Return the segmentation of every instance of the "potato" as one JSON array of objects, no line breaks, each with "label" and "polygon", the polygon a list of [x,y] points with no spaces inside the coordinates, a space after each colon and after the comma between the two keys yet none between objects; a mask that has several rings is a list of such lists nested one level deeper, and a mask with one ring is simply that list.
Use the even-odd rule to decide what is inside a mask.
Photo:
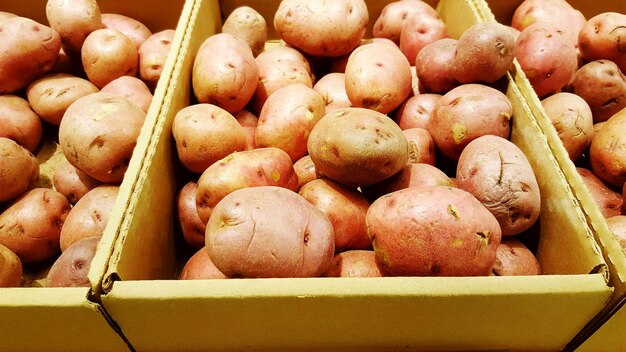
[{"label": "potato", "polygon": [[622,214],[626,215],[626,183],[625,183],[622,189]]},{"label": "potato", "polygon": [[74,243],[64,251],[62,253],[53,264],[46,277],[46,287],[91,287],[91,283],[88,276],[92,261],[96,253],[97,247],[100,241],[100,237],[89,237]]},{"label": "potato", "polygon": [[203,172],[198,181],[198,188],[196,192],[196,202],[198,213],[203,223],[207,223],[214,208],[220,200],[230,193],[241,188],[265,186],[274,186],[283,187],[293,191],[298,190],[298,178],[293,167],[292,161],[287,153],[277,148],[259,148],[257,149],[233,153],[210,166]]},{"label": "potato", "polygon": [[121,32],[134,42],[138,50],[146,39],[150,37],[152,33],[146,25],[136,19],[123,15],[115,13],[101,13],[101,19],[105,28],[115,29]]},{"label": "potato", "polygon": [[385,180],[363,188],[363,193],[370,199],[374,200],[384,195],[400,190],[411,187],[433,186],[437,185],[441,186],[456,187],[453,182],[443,171],[432,165],[421,163],[408,163],[399,173]]},{"label": "potato", "polygon": [[621,209],[623,204],[623,200],[620,194],[607,187],[591,170],[581,167],[577,167],[576,169],[581,177],[588,190],[602,214],[606,219],[614,216],[621,215]]},{"label": "potato", "polygon": [[143,81],[138,78],[129,76],[124,76],[117,78],[102,87],[101,92],[114,94],[122,96],[126,98],[146,113],[148,112],[153,96],[148,86]]},{"label": "potato", "polygon": [[495,89],[481,84],[470,83],[459,86],[446,93],[435,105],[433,115],[427,128],[431,135],[438,149],[442,151],[444,155],[453,160],[457,160],[465,146],[473,140],[481,136],[489,134],[507,138],[510,131],[510,120],[512,116],[512,106],[507,96]]},{"label": "potato", "polygon": [[10,18],[17,17],[17,15],[16,14],[4,11],[0,11],[0,22],[1,22]]},{"label": "potato", "polygon": [[352,52],[348,60],[345,73],[346,91],[348,97],[353,106],[371,109],[385,114],[391,112],[404,102],[412,91],[410,64],[398,49],[391,49],[389,45],[376,42],[361,46]]},{"label": "potato", "polygon": [[434,112],[434,108],[436,103],[442,96],[438,94],[421,94],[408,98],[396,111],[395,116],[395,120],[400,128],[404,130],[412,128],[427,128],[430,120]]},{"label": "potato", "polygon": [[182,109],[175,115],[172,127],[172,133],[175,141],[179,159],[186,168],[195,173],[201,173],[214,163],[232,153],[246,149],[247,141],[244,130],[230,113],[216,105],[208,104],[195,104]]},{"label": "potato", "polygon": [[70,105],[79,98],[100,91],[94,84],[87,80],[67,73],[57,73],[43,76],[30,84],[26,91],[29,103],[40,118],[53,125],[59,126],[65,112]]},{"label": "potato", "polygon": [[488,275],[495,261],[496,250],[501,238],[501,232],[497,220],[476,198],[469,193],[460,189],[442,186],[426,186],[405,189],[388,194],[376,200],[369,208],[366,217],[368,232],[378,259],[387,272],[393,275],[402,276],[469,276]]},{"label": "potato", "polygon": [[4,137],[0,137],[0,153],[3,157],[0,160],[0,189],[0,204],[16,198],[26,192],[30,183],[39,180],[39,165],[34,155],[29,151],[10,139]]},{"label": "potato", "polygon": [[199,217],[196,204],[196,191],[198,187],[196,182],[190,181],[178,192],[177,201],[177,214],[179,223],[181,228],[184,241],[189,245],[198,248],[204,247],[205,237],[206,226]]},{"label": "potato", "polygon": [[174,29],[168,29],[155,33],[146,39],[142,45],[138,48],[139,62],[139,77],[153,90],[155,89],[160,78],[164,66],[171,48],[175,33]]},{"label": "potato", "polygon": [[75,52],[67,51],[61,48],[59,52],[58,57],[55,63],[51,69],[47,72],[48,74],[59,73],[64,73],[79,77],[84,77],[85,75],[82,65],[82,61],[80,56],[80,52],[76,53]]},{"label": "potato", "polygon": [[216,279],[225,279],[229,278],[226,276],[216,268],[210,258],[208,250],[205,248],[203,242],[203,247],[201,248],[193,255],[189,259],[185,264],[178,278],[180,280],[193,280]]},{"label": "potato", "polygon": [[12,203],[0,216],[0,243],[15,253],[23,263],[28,263],[40,261],[50,258],[59,253],[59,241],[61,230],[71,208],[70,204],[62,194],[51,189],[39,188],[34,188]]},{"label": "potato", "polygon": [[597,134],[604,125],[605,124],[605,120],[604,122],[598,122],[593,124],[593,135]]},{"label": "potato", "polygon": [[444,93],[454,88],[460,84],[453,76],[453,69],[457,45],[458,40],[450,38],[444,38],[435,41],[424,46],[416,57],[415,64],[415,68],[418,80],[427,92]]},{"label": "potato", "polygon": [[571,160],[576,161],[589,147],[593,133],[593,117],[591,109],[584,99],[577,95],[565,92],[559,92],[540,101],[547,115],[550,119]]},{"label": "potato", "polygon": [[435,9],[427,3],[421,0],[406,0],[402,1],[393,1],[383,7],[382,11],[373,26],[373,36],[379,38],[386,38],[391,40],[399,46],[402,28],[409,17],[416,16],[429,16],[435,18],[439,17]]},{"label": "potato", "polygon": [[246,110],[242,110],[234,115],[235,118],[240,125],[243,129],[246,137],[246,150],[256,149],[256,129],[258,125],[258,119],[255,115],[250,112]]},{"label": "potato", "polygon": [[606,219],[607,224],[609,228],[619,243],[623,251],[626,252],[626,216],[620,215]]},{"label": "potato", "polygon": [[104,28],[102,21],[100,9],[96,0],[48,0],[46,6],[46,16],[50,24],[51,28],[58,32],[62,40],[63,46],[69,50],[75,52],[81,52],[82,47],[88,35],[97,30]]},{"label": "potato", "polygon": [[508,30],[502,25],[498,23],[477,23],[468,28],[460,37],[456,46],[456,53],[453,60],[452,69],[453,76],[458,82],[463,83],[486,82],[492,83],[503,77],[511,67],[515,56],[515,40]]},{"label": "potato", "polygon": [[318,173],[334,181],[351,186],[366,186],[390,177],[400,171],[406,164],[408,160],[408,145],[407,140],[398,126],[387,116],[372,110],[360,108],[347,108],[324,116],[314,127],[308,139],[307,148]]},{"label": "potato", "polygon": [[378,277],[389,276],[377,259],[375,252],[371,250],[349,250],[335,255],[328,269],[322,276],[327,277]]},{"label": "potato", "polygon": [[529,26],[521,32],[516,42],[515,56],[539,98],[543,98],[559,91],[568,83],[578,68],[578,62],[576,49],[568,40],[565,33],[553,24],[545,22],[538,22]]},{"label": "potato", "polygon": [[[581,29],[578,37],[578,41],[581,55],[588,61],[593,61],[601,59],[607,59],[616,62],[625,62],[626,53],[626,15],[615,12],[603,12],[589,19]],[[619,65],[622,71],[626,70],[626,65]]]},{"label": "potato", "polygon": [[41,121],[38,115],[32,111],[29,102],[18,96],[14,95],[0,95],[0,137],[8,138],[18,143],[18,144],[32,152],[37,148],[41,140],[43,132]]},{"label": "potato", "polygon": [[334,232],[335,252],[339,252],[350,249],[371,249],[371,242],[368,236],[365,221],[365,215],[370,204],[368,200],[358,190],[344,186],[327,179],[316,179],[307,183],[299,190],[299,194],[325,214],[333,225]]},{"label": "potato", "polygon": [[22,277],[23,269],[21,261],[18,256],[6,247],[0,244],[0,288],[11,287],[19,287]]},{"label": "potato", "polygon": [[86,193],[102,184],[101,182],[94,179],[82,171],[78,169],[66,160],[65,160],[57,166],[54,172],[52,180],[54,189],[65,196],[71,204],[76,204]]},{"label": "potato", "polygon": [[311,155],[306,155],[298,160],[293,164],[294,170],[298,178],[299,189],[300,188],[305,185],[305,184],[318,178],[315,168],[315,166],[310,156]]},{"label": "potato", "polygon": [[624,132],[626,129],[626,110],[622,110],[610,118],[598,132],[593,135],[592,141],[590,146],[589,155],[591,167],[595,175],[605,182],[618,188],[622,187],[626,181],[626,135]]},{"label": "potato", "polygon": [[410,63],[414,63],[418,54],[424,46],[440,39],[449,37],[445,23],[440,18],[422,14],[414,16],[408,17],[405,23],[402,27],[400,38],[399,47]]},{"label": "potato", "polygon": [[345,80],[345,73],[332,73],[332,72],[325,75],[317,81],[313,88],[317,93],[321,95],[324,100],[326,114],[341,109],[346,108],[351,106],[351,103],[347,95]]},{"label": "potato", "polygon": [[337,0],[329,2],[322,0],[285,0],[280,2],[274,17],[274,27],[281,38],[290,45],[310,55],[320,56],[335,57],[348,54],[358,46],[365,33],[369,18],[368,10],[364,0]]},{"label": "potato", "polygon": [[541,202],[539,187],[531,165],[525,155],[516,145],[504,138],[490,135],[486,135],[478,138],[468,144],[461,154],[457,164],[456,177],[456,183],[458,187],[474,195],[498,220],[503,236],[510,236],[518,234],[530,228],[537,220],[540,212]]},{"label": "potato", "polygon": [[115,203],[119,190],[119,186],[106,185],[102,185],[91,190],[82,197],[74,206],[68,214],[60,234],[60,245],[61,251],[65,251],[74,243],[89,237],[102,237]]},{"label": "potato", "polygon": [[606,121],[612,116],[621,110],[626,107],[626,78],[614,62],[607,60],[598,60],[587,63],[577,70],[566,88],[570,92],[579,96],[585,100],[589,106],[593,115],[593,119],[594,123]]},{"label": "potato", "polygon": [[311,131],[315,125],[325,114],[325,104],[323,98],[311,88],[299,83],[293,83],[278,90],[268,98],[261,111],[256,129],[255,140],[257,147],[274,147],[284,150],[294,162],[307,154],[307,141]]},{"label": "potato", "polygon": [[68,161],[91,177],[103,183],[121,183],[129,163],[146,114],[134,104],[123,97],[112,94],[97,92],[78,99],[68,107],[59,127],[59,143],[62,151]]},{"label": "potato", "polygon": [[435,145],[431,135],[426,129],[420,128],[403,129],[403,133],[407,139],[409,146],[409,163],[422,163],[429,164],[434,166],[436,161],[435,152]]},{"label": "potato", "polygon": [[81,57],[84,69],[87,76],[90,81],[100,89],[115,79],[124,76],[135,76],[138,71],[138,52],[134,42],[121,32],[113,29],[100,29],[93,32],[86,38],[81,51]]},{"label": "potato", "polygon": [[492,269],[491,275],[496,276],[533,275],[541,275],[541,267],[534,254],[521,242],[514,238],[503,238],[497,249],[495,263]]},{"label": "potato", "polygon": [[61,46],[61,38],[57,32],[50,28],[27,18],[16,16],[0,22],[0,43],[2,43],[3,53],[0,57],[0,94],[12,94],[27,86],[30,82],[49,71],[55,65]]},{"label": "potato", "polygon": [[296,193],[284,188],[272,186],[263,186],[236,190],[225,197],[217,205],[207,225],[206,244],[211,259],[217,268],[228,277],[260,278],[265,277],[311,277],[320,276],[329,266],[335,252],[333,226],[325,214]]},{"label": "potato", "polygon": [[558,26],[560,30],[564,32],[570,44],[577,48],[578,46],[578,35],[581,30],[587,21],[584,15],[579,11],[575,9],[565,0],[526,0],[516,8],[513,15],[511,25],[515,29],[521,31],[535,23],[550,23]]},{"label": "potato", "polygon": [[267,39],[267,25],[263,16],[254,9],[248,6],[241,6],[232,11],[226,19],[222,27],[222,32],[230,34],[246,42],[250,48],[255,58],[264,49]]}]

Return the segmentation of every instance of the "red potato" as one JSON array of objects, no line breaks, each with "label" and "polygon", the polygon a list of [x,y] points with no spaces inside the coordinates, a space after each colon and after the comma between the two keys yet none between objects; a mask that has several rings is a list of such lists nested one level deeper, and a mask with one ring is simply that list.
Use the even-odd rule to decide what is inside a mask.
[{"label": "red potato", "polygon": [[591,170],[581,167],[577,167],[576,169],[581,177],[588,190],[602,214],[606,219],[614,216],[621,215],[621,209],[623,205],[623,200],[620,194],[607,187]]},{"label": "red potato", "polygon": [[368,200],[358,190],[344,186],[326,179],[316,179],[307,183],[299,190],[299,194],[325,214],[333,225],[334,233],[335,253],[350,249],[371,249],[371,242],[368,236],[365,221],[365,216],[370,204]]},{"label": "red potato", "polygon": [[255,115],[250,112],[246,110],[242,110],[234,115],[235,118],[240,125],[243,129],[246,137],[246,146],[245,150],[250,150],[256,148],[256,139],[255,139],[257,124],[258,126],[258,119]]},{"label": "red potato", "polygon": [[626,56],[626,25],[626,15],[615,12],[606,12],[597,15],[589,19],[582,28],[578,36],[578,42],[581,54],[586,60],[591,61],[603,59],[611,60],[617,63],[623,63],[619,66],[622,71],[626,70],[625,60]]},{"label": "red potato", "polygon": [[17,16],[16,14],[4,11],[0,11],[0,22]]},{"label": "red potato", "polygon": [[56,167],[52,180],[54,189],[65,196],[71,204],[76,204],[86,193],[102,184],[102,182],[96,180],[74,166],[66,160]]},{"label": "red potato", "polygon": [[203,242],[203,247],[198,250],[195,254],[191,256],[185,264],[178,278],[180,280],[194,280],[217,279],[229,279],[222,272],[217,269],[211,260],[209,255],[209,251],[205,248]]},{"label": "red potato", "polygon": [[310,133],[314,126],[325,114],[325,106],[323,98],[311,88],[299,83],[295,83],[284,87],[278,90],[268,98],[261,111],[256,129],[255,140],[257,147],[274,147],[285,151],[294,162],[307,154],[307,141]]},{"label": "red potato", "polygon": [[146,39],[150,37],[152,33],[146,25],[135,19],[124,15],[113,13],[101,13],[101,19],[105,28],[115,29],[121,32],[134,42],[138,50]]},{"label": "red potato", "polygon": [[399,47],[410,63],[414,63],[417,56],[423,47],[440,39],[449,37],[445,23],[441,19],[427,15],[416,15],[408,18],[403,26],[401,31]]},{"label": "red potato", "polygon": [[492,276],[508,276],[531,275],[541,275],[541,267],[534,254],[522,243],[516,239],[512,238],[503,238],[497,249],[496,256],[496,260],[491,273]]},{"label": "red potato", "polygon": [[375,252],[371,250],[349,250],[335,255],[328,269],[322,276],[327,277],[380,277],[389,276],[377,259]]},{"label": "red potato", "polygon": [[412,91],[410,64],[398,49],[391,49],[389,45],[375,42],[361,46],[353,51],[348,60],[345,73],[346,91],[348,97],[353,106],[371,109],[385,114],[391,112],[404,102]]},{"label": "red potato", "polygon": [[12,140],[4,137],[0,137],[0,153],[3,157],[0,158],[0,195],[0,204],[14,199],[26,192],[31,182],[39,180],[39,163],[32,153]]},{"label": "red potato", "polygon": [[226,19],[222,27],[222,33],[228,33],[246,42],[250,48],[255,57],[263,51],[267,40],[267,25],[263,16],[251,7],[247,6],[241,6],[232,11]]},{"label": "red potato", "polygon": [[135,76],[138,71],[138,52],[134,42],[121,32],[113,29],[100,29],[89,34],[85,40],[81,49],[81,57],[84,69],[88,79],[100,89],[115,79],[124,76]]},{"label": "red potato", "polygon": [[460,84],[453,76],[454,63],[457,45],[458,40],[450,38],[444,38],[425,45],[416,57],[415,66],[417,77],[427,92],[440,93],[445,93],[454,88]]},{"label": "red potato", "polygon": [[48,0],[46,6],[46,16],[51,27],[60,34],[64,47],[74,52],[81,52],[82,46],[88,35],[97,30],[104,28],[102,21],[100,9],[96,0]]},{"label": "red potato", "polygon": [[363,188],[363,193],[370,199],[377,199],[384,195],[403,189],[412,187],[435,186],[441,186],[456,187],[455,183],[444,172],[432,165],[420,163],[408,163],[400,172],[393,176],[376,184]]},{"label": "red potato", "polygon": [[589,154],[592,169],[595,175],[605,182],[618,188],[623,187],[626,180],[626,135],[624,132],[626,129],[626,110],[622,110],[610,118],[598,132],[594,134],[590,147]]},{"label": "red potato", "polygon": [[326,114],[333,112],[340,109],[346,108],[352,106],[346,91],[345,74],[343,73],[332,73],[332,72],[325,75],[317,81],[313,88],[317,93],[321,95],[324,100]]},{"label": "red potato", "polygon": [[522,31],[526,28],[535,23],[550,23],[558,26],[566,35],[570,44],[578,49],[578,35],[581,30],[587,21],[584,15],[579,11],[575,9],[565,0],[526,0],[517,7],[512,19],[511,26],[515,29]]},{"label": "red potato", "polygon": [[37,148],[41,140],[43,132],[43,128],[39,116],[31,110],[31,106],[29,102],[18,96],[14,95],[0,95],[0,137],[7,138],[13,140],[23,147],[32,152]]},{"label": "red potato", "polygon": [[126,76],[122,76],[110,82],[103,87],[102,86],[101,92],[115,94],[124,97],[134,104],[142,110],[147,113],[153,97],[148,86],[143,81],[136,77]]},{"label": "red potato", "polygon": [[444,95],[436,104],[429,124],[428,129],[438,149],[450,159],[457,160],[465,146],[476,138],[489,134],[507,138],[510,131],[510,121],[513,113],[511,104],[507,96],[495,89],[481,84],[466,84],[455,88]]},{"label": "red potato", "polygon": [[21,261],[18,256],[5,246],[0,245],[0,288],[13,287],[19,287],[22,278],[23,268]]},{"label": "red potato", "polygon": [[436,103],[442,96],[438,94],[429,94],[420,94],[407,99],[398,109],[395,114],[395,120],[400,128],[404,130],[412,128],[428,128],[429,122],[433,114]]},{"label": "red potato", "polygon": [[146,39],[142,45],[138,48],[139,64],[139,77],[153,90],[155,89],[160,78],[164,66],[170,51],[175,32],[173,29],[168,29],[155,33]]},{"label": "red potato", "polygon": [[53,190],[42,188],[36,188],[27,192],[10,205],[0,216],[0,243],[18,255],[23,264],[41,261],[52,257],[59,253],[59,241],[61,230],[71,208],[70,204],[62,194]]},{"label": "red potato", "polygon": [[606,220],[607,224],[609,228],[619,243],[623,251],[626,253],[626,216],[622,215],[611,217]]},{"label": "red potato", "polygon": [[480,276],[488,275],[495,261],[496,250],[501,238],[501,232],[497,220],[476,198],[469,193],[460,189],[442,186],[410,187],[378,198],[370,207],[366,217],[368,232],[378,259],[386,270],[393,275],[400,276]]},{"label": "red potato", "polygon": [[96,253],[98,245],[100,241],[100,237],[89,237],[74,243],[63,252],[61,254],[53,264],[46,277],[46,287],[91,287],[91,283],[88,276],[92,261]]},{"label": "red potato", "polygon": [[391,2],[384,7],[373,26],[373,36],[379,38],[386,38],[391,40],[398,45],[400,42],[400,37],[402,29],[407,19],[414,16],[429,16],[435,18],[439,18],[438,14],[434,8],[427,3],[421,0],[405,0],[401,1],[395,1]]},{"label": "red potato", "polygon": [[207,225],[206,244],[211,259],[217,268],[228,277],[260,278],[265,277],[319,277],[329,266],[335,252],[333,226],[325,214],[296,193],[281,187],[266,186],[241,189],[232,192],[218,203]]},{"label": "red potato", "polygon": [[420,128],[403,129],[403,132],[409,144],[409,163],[422,163],[429,164],[434,166],[436,161],[435,152],[435,145],[431,135],[426,129]]},{"label": "red potato", "polygon": [[196,203],[196,191],[198,187],[197,182],[189,181],[179,192],[177,198],[177,214],[179,223],[181,228],[184,241],[188,244],[196,248],[200,248],[204,246],[205,240],[206,225],[203,223],[198,214]]},{"label": "red potato", "polygon": [[234,191],[242,188],[266,186],[272,186],[283,187],[296,192],[298,188],[298,178],[293,167],[291,159],[287,153],[277,148],[259,148],[251,150],[233,153],[210,166],[203,172],[198,181],[198,188],[196,194],[196,202],[198,213],[203,223],[207,223],[215,207],[225,196]]},{"label": "red potato", "polygon": [[318,178],[315,168],[315,166],[310,156],[311,155],[306,155],[298,160],[293,164],[294,170],[298,178],[299,188],[302,188],[305,184]]}]

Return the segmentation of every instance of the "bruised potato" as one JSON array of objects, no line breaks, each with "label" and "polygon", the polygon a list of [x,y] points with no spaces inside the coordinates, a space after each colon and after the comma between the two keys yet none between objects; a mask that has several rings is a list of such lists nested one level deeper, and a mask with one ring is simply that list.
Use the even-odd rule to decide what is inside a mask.
[{"label": "bruised potato", "polygon": [[328,277],[380,277],[389,276],[377,259],[375,252],[371,250],[349,250],[335,255],[327,271],[321,276]]},{"label": "bruised potato", "polygon": [[89,287],[92,285],[87,277],[101,237],[90,237],[81,240],[74,243],[63,252],[52,265],[46,277],[46,287]]},{"label": "bruised potato", "polygon": [[191,256],[185,264],[178,278],[180,280],[193,280],[216,279],[227,279],[227,277],[215,267],[209,255],[209,251],[205,248],[203,242],[203,246],[196,253]]},{"label": "bruised potato", "polygon": [[263,16],[251,7],[247,6],[241,6],[232,11],[226,19],[222,27],[222,32],[230,34],[246,42],[250,48],[254,56],[255,57],[263,51],[267,40],[267,25]]},{"label": "bruised potato", "polygon": [[102,183],[94,179],[65,160],[56,167],[52,180],[54,189],[64,195],[71,204],[75,204],[88,192],[94,188],[101,185]]},{"label": "bruised potato", "polygon": [[22,277],[23,269],[21,261],[18,256],[5,246],[0,245],[0,288],[11,287],[19,287]]},{"label": "bruised potato", "polygon": [[0,137],[7,138],[13,140],[23,147],[32,152],[37,148],[41,140],[43,132],[43,128],[39,116],[32,110],[29,102],[18,96],[12,95],[0,95]]},{"label": "bruised potato", "polygon": [[134,42],[121,32],[114,29],[100,29],[91,33],[85,40],[81,50],[81,56],[83,67],[88,78],[91,82],[99,88],[103,87],[115,79],[124,76],[136,76],[138,68],[138,52]]},{"label": "bruised potato", "polygon": [[34,155],[29,151],[10,139],[4,137],[0,137],[0,153],[3,157],[0,160],[0,189],[0,204],[18,197],[27,191],[29,184],[39,179],[39,165]]},{"label": "bruised potato", "polygon": [[102,22],[100,9],[96,0],[48,0],[46,6],[46,16],[51,27],[60,34],[64,47],[74,52],[80,52],[83,44],[89,34],[99,29],[105,28]]}]

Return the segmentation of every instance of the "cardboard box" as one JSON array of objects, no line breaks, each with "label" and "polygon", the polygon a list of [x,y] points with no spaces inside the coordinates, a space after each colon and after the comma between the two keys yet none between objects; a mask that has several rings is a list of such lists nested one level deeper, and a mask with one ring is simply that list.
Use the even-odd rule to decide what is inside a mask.
[{"label": "cardboard box", "polygon": [[[176,56],[173,52],[164,68],[161,81],[154,93],[154,97],[132,159],[106,230],[99,245],[89,273],[91,287],[68,288],[25,287],[0,289],[0,351],[124,351],[130,348],[118,328],[105,311],[100,301],[101,283],[125,211],[133,192],[135,183],[147,149],[147,143],[160,110],[165,88],[169,82]],[[153,1],[133,1],[109,0],[99,2],[100,11],[124,14],[142,21],[154,32],[170,28],[175,29],[184,5],[184,0],[160,1],[156,7]],[[47,127],[47,136],[37,155],[42,175],[38,186],[52,188],[51,178],[56,167],[63,157],[58,145],[57,129]],[[0,4],[0,10],[31,18],[47,26],[45,0],[30,1],[5,1]],[[40,286],[52,262],[47,262],[42,265],[29,267],[25,274],[24,286]],[[181,41],[184,28],[175,40]]]},{"label": "cardboard box", "polygon": [[[559,138],[557,133],[542,107],[540,101],[527,81],[521,79],[516,81],[535,118],[548,138],[549,145],[569,183],[575,196],[581,205],[589,226],[601,248],[610,273],[609,285],[614,288],[613,294],[606,306],[575,338],[567,347],[569,351],[576,348],[581,351],[620,351],[626,349],[626,341],[623,336],[623,330],[626,325],[626,310],[620,309],[626,299],[626,257],[619,244],[608,228],[605,220],[575,168],[575,164],[571,161]],[[587,19],[604,12],[615,12],[626,13],[626,3],[619,0],[595,2],[580,0],[567,0],[571,5],[582,12]],[[491,9],[499,22],[509,24],[515,9],[522,1],[499,1],[493,0],[488,2]]]},{"label": "cardboard box", "polygon": [[[221,22],[238,1],[194,0],[183,15],[188,23],[173,74],[135,189],[135,196],[130,199],[104,280],[102,302],[133,347],[142,351],[193,350],[323,350],[327,351],[386,350],[561,350],[604,306],[613,291],[607,284],[606,265],[576,198],[552,154],[546,137],[525,103],[517,85],[510,83],[507,94],[514,104],[515,113],[512,140],[529,155],[542,191],[541,235],[537,254],[546,275],[531,277],[399,277],[356,279],[325,278],[176,281],[176,231],[175,194],[181,183],[171,131],[172,120],[177,112],[191,103],[191,70],[196,51],[206,38],[220,30]],[[437,8],[456,38],[470,25],[488,18],[487,6],[478,7],[474,1],[442,0]],[[267,13],[275,11],[278,0],[241,2]],[[388,2],[369,1],[371,22],[377,17],[382,7]],[[520,70],[518,66],[509,79],[515,79]]]}]

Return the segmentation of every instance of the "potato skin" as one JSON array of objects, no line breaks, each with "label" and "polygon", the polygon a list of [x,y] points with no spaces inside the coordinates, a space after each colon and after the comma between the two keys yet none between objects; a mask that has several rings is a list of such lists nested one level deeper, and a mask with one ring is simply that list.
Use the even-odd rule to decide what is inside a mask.
[{"label": "potato skin", "polygon": [[522,243],[518,240],[514,238],[503,238],[497,249],[495,263],[492,269],[492,276],[539,275],[542,273],[540,265],[533,253]]},{"label": "potato skin", "polygon": [[416,95],[407,99],[398,109],[395,114],[395,120],[400,128],[404,130],[412,128],[428,128],[429,122],[434,112],[435,103],[443,96],[438,94],[430,94],[426,93],[422,94]]},{"label": "potato skin", "polygon": [[90,269],[92,260],[96,253],[97,247],[100,241],[100,237],[88,237],[74,243],[64,251],[59,256],[50,269],[46,278],[46,287],[92,287],[88,278],[88,274]]},{"label": "potato skin", "polygon": [[91,33],[85,40],[81,50],[81,58],[85,72],[89,80],[100,89],[115,79],[125,75],[130,76],[136,76],[138,69],[138,51],[133,41],[121,32],[114,29],[100,29]]},{"label": "potato skin", "polygon": [[333,260],[327,270],[322,276],[327,277],[380,277],[389,276],[389,275],[378,261],[375,252],[371,250],[349,250],[344,252],[338,253],[334,256]]},{"label": "potato skin", "polygon": [[188,244],[196,248],[200,248],[204,246],[205,242],[205,238],[206,226],[199,217],[196,204],[196,191],[198,187],[196,182],[190,181],[178,192],[177,201],[177,214],[184,241]]},{"label": "potato skin", "polygon": [[546,113],[550,119],[571,160],[575,161],[589,148],[593,134],[593,117],[591,109],[584,99],[577,95],[565,92],[560,92],[543,99],[541,103]]},{"label": "potato skin", "polygon": [[96,180],[91,177],[65,160],[65,161],[58,165],[54,172],[52,181],[53,183],[54,189],[65,196],[71,204],[75,204],[88,192],[96,187],[102,185],[102,182]]},{"label": "potato skin", "polygon": [[36,188],[29,191],[9,206],[0,216],[0,243],[18,255],[23,263],[36,262],[50,258],[59,252],[59,241],[61,230],[71,207],[66,198],[61,194],[53,190],[42,188]]},{"label": "potato skin", "polygon": [[46,16],[50,24],[51,28],[58,32],[65,47],[71,51],[76,52],[80,52],[83,44],[89,34],[99,29],[105,28],[102,22],[100,9],[96,0],[48,0],[46,6]]},{"label": "potato skin", "polygon": [[0,245],[0,288],[11,287],[19,287],[22,279],[23,267],[21,261],[18,256],[5,246]]},{"label": "potato skin", "polygon": [[593,136],[589,152],[591,167],[595,175],[604,181],[616,187],[623,187],[626,180],[626,135],[624,132],[626,129],[626,111],[622,110],[606,121],[603,127]]},{"label": "potato skin", "polygon": [[172,29],[167,29],[162,31],[155,33],[146,39],[138,49],[139,61],[139,77],[153,90],[155,89],[170,51],[172,42],[176,31]]},{"label": "potato skin", "polygon": [[[311,157],[318,173],[332,180],[348,186],[366,186],[390,177],[400,171],[408,161],[408,144],[406,138],[398,126],[387,116],[372,110],[360,108],[346,108],[324,116],[315,126],[310,134],[307,146]],[[353,133],[344,133],[351,130]]]},{"label": "potato skin", "polygon": [[422,14],[409,17],[406,21],[401,30],[399,47],[410,63],[415,63],[417,56],[423,47],[440,39],[449,37],[445,23],[440,18]]},{"label": "potato skin", "polygon": [[263,16],[254,9],[248,6],[241,6],[232,11],[226,19],[222,27],[222,32],[230,34],[241,39],[247,43],[255,57],[264,50],[265,44],[267,40],[267,25]]},{"label": "potato skin", "polygon": [[621,215],[621,209],[623,202],[621,195],[607,187],[591,170],[580,167],[575,168],[585,184],[596,204],[605,218]]},{"label": "potato skin", "polygon": [[103,87],[102,87],[101,92],[115,94],[122,96],[126,98],[133,103],[143,111],[147,113],[153,97],[148,86],[143,81],[136,77],[127,76],[123,76],[113,80]]},{"label": "potato skin", "polygon": [[399,46],[402,28],[409,17],[416,16],[429,16],[435,18],[439,17],[435,9],[427,3],[420,0],[406,0],[402,1],[395,1],[391,2],[384,7],[373,25],[373,36],[377,38],[386,38],[392,41]]},{"label": "potato skin", "polygon": [[115,13],[101,13],[101,20],[105,28],[115,29],[121,32],[134,42],[138,50],[145,40],[153,34],[146,25],[136,19],[123,15]]},{"label": "potato skin", "polygon": [[502,236],[510,236],[518,234],[530,228],[537,220],[540,212],[541,202],[538,184],[532,168],[528,160],[521,150],[514,144],[506,139],[497,136],[487,135],[478,138],[468,144],[461,154],[457,164],[456,183],[458,187],[474,195],[497,219],[502,231]]},{"label": "potato skin", "polygon": [[0,95],[0,136],[14,140],[20,145],[32,152],[37,148],[41,140],[43,132],[43,128],[39,116],[31,110],[31,106],[29,102],[18,96],[14,95]]},{"label": "potato skin", "polygon": [[460,189],[442,186],[427,186],[404,189],[381,197],[370,206],[366,217],[368,232],[378,259],[386,270],[393,275],[400,276],[473,276],[488,275],[495,261],[496,250],[501,238],[501,231],[496,219],[476,198],[469,193]]},{"label": "potato skin", "polygon": [[205,248],[203,242],[203,246],[194,254],[193,254],[185,264],[178,278],[180,280],[193,280],[216,279],[227,279],[229,278],[217,269],[211,260],[209,255],[209,251]]},{"label": "potato skin", "polygon": [[34,155],[11,139],[0,137],[0,155],[7,156],[0,158],[0,195],[0,203],[6,202],[18,197],[27,191],[29,184],[39,179],[39,165]]},{"label": "potato skin", "polygon": [[222,199],[215,208],[213,215],[207,224],[206,247],[215,266],[228,277],[258,278],[263,277],[311,277],[320,276],[328,267],[332,260],[335,248],[333,227],[326,215],[295,192],[280,187],[266,186],[246,188],[234,191]]},{"label": "potato skin", "polygon": [[420,51],[415,60],[415,68],[417,77],[420,83],[424,87],[427,92],[440,93],[445,93],[454,88],[460,84],[453,76],[454,63],[458,40],[450,38],[442,38],[426,45]]}]

